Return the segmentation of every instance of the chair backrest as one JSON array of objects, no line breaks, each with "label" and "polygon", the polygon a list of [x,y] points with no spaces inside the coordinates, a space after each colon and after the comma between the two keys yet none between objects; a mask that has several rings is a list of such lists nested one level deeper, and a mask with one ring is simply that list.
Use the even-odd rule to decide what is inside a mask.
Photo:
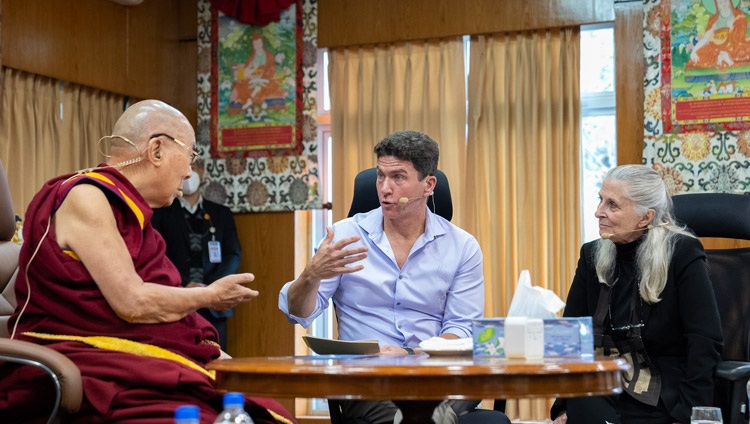
[{"label": "chair backrest", "polygon": [[16,303],[14,290],[14,286],[18,270],[18,264],[20,249],[19,245],[11,241],[15,231],[15,216],[6,175],[2,162],[0,162],[0,337],[8,337],[9,334],[7,324],[10,316],[15,309]]},{"label": "chair backrest", "polygon": [[[728,248],[726,249],[706,249],[709,271],[719,310],[724,335],[723,360],[742,361],[750,361],[750,248]],[[687,226],[699,237],[715,237],[731,239],[750,240],[750,195],[723,193],[692,193],[673,196],[675,216],[679,222]]]},{"label": "chair backrest", "polygon": [[[370,211],[380,206],[376,185],[377,177],[377,168],[370,168],[359,172],[355,178],[354,185],[354,192],[352,201],[348,215],[350,217],[356,214]],[[453,209],[449,183],[447,177],[441,170],[437,170],[436,176],[437,180],[436,186],[430,199],[428,199],[427,204],[431,211],[450,221],[452,219]]]}]

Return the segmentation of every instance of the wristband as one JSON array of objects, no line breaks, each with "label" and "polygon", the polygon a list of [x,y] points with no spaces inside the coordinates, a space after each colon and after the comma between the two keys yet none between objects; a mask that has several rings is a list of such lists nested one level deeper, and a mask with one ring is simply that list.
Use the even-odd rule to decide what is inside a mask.
[{"label": "wristband", "polygon": [[411,348],[407,347],[402,348],[407,352],[408,355],[415,355],[415,351]]}]

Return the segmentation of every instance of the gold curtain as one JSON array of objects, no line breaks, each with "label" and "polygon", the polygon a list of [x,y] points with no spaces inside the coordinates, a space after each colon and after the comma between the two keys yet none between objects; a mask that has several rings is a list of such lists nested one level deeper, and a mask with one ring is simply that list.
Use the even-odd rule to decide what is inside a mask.
[{"label": "gold curtain", "polygon": [[124,100],[122,96],[65,83],[60,81],[4,67],[0,105],[0,156],[6,168],[16,213],[22,216],[29,202],[45,181],[57,175],[96,165],[105,159],[97,150],[97,141],[101,136],[109,134],[117,119],[123,110]]},{"label": "gold curtain", "polygon": [[[577,28],[474,37],[471,42],[469,86],[469,121],[466,178],[462,180],[466,192],[464,229],[476,236],[483,250],[487,298],[486,315],[503,317],[507,312],[521,270],[529,269],[533,284],[554,290],[564,300],[567,296],[568,286],[574,275],[581,239],[579,204],[580,109],[579,90],[579,32]],[[541,419],[548,417],[547,401],[511,402],[507,403],[510,418]]]},{"label": "gold curtain", "polygon": [[[115,123],[124,110],[124,96],[88,87],[71,84],[66,84],[62,93],[63,108],[61,145],[64,146],[61,153],[63,163],[67,163],[66,168],[61,172],[66,172],[96,165],[100,163],[105,159],[99,151],[98,141],[102,136],[110,134]],[[106,143],[102,143],[101,149],[106,149]]]},{"label": "gold curtain", "polygon": [[57,174],[60,168],[58,135],[60,104],[60,93],[57,80],[29,74],[4,67],[3,95],[0,107],[0,157],[5,165],[14,206],[17,214],[23,216],[26,207],[43,182]]},{"label": "gold curtain", "polygon": [[[332,50],[329,69],[331,93],[331,130],[333,143],[333,212],[335,221],[345,217],[351,203],[354,178],[359,171],[375,166],[374,145],[387,135],[398,130],[416,130],[426,133],[440,145],[441,152],[439,166],[449,178],[454,205],[462,203],[462,193],[457,184],[464,174],[466,105],[463,43],[461,37],[453,39],[403,43],[385,46],[355,47]],[[454,208],[454,222],[460,225],[462,208]]]}]

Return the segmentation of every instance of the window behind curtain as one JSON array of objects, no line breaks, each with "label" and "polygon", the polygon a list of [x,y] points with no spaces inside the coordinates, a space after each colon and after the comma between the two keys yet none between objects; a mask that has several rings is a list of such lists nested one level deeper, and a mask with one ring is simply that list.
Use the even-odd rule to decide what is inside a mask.
[{"label": "window behind curtain", "polygon": [[590,241],[599,237],[597,220],[594,215],[599,200],[598,195],[604,174],[617,164],[616,147],[615,99],[614,68],[614,32],[612,24],[599,24],[581,27],[581,78],[580,82],[581,98],[581,206],[583,241]]}]

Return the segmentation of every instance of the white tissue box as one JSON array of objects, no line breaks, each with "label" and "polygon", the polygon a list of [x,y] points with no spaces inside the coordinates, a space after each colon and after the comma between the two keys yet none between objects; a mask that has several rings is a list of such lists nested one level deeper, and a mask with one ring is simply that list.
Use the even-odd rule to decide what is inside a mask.
[{"label": "white tissue box", "polygon": [[[543,319],[544,331],[543,357],[593,357],[593,338],[591,317],[579,317],[575,318],[557,318]],[[472,320],[473,334],[473,355],[491,357],[517,357],[518,344],[514,342],[510,349],[511,355],[507,355],[509,342],[506,333],[505,318],[486,318]],[[528,357],[525,353],[522,357]]]},{"label": "white tissue box", "polygon": [[507,317],[504,322],[505,350],[505,355],[507,358],[520,359],[539,359],[543,357],[544,345],[544,324],[541,318],[511,317]]}]

